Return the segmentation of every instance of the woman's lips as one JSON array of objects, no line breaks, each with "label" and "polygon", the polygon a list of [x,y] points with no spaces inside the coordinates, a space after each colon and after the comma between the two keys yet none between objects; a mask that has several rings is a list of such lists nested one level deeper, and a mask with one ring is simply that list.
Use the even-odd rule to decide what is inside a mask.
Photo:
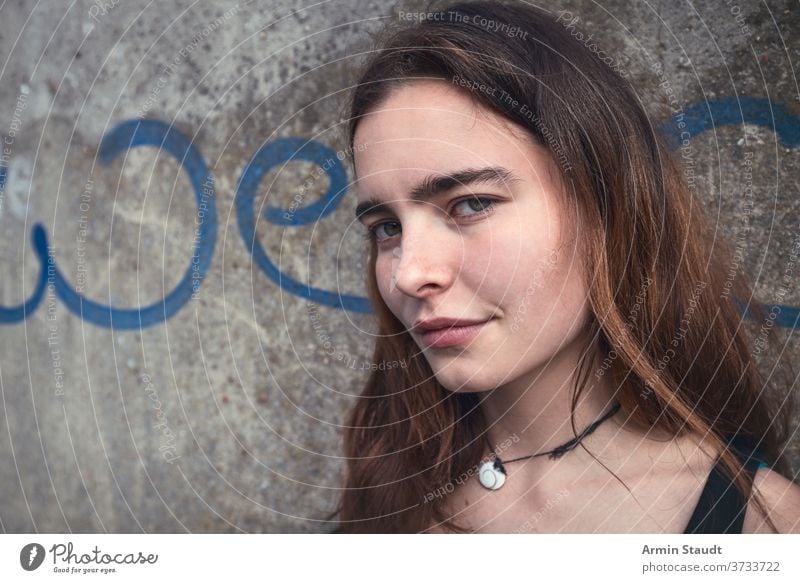
[{"label": "woman's lips", "polygon": [[423,342],[430,348],[441,348],[469,343],[480,331],[487,324],[491,321],[491,319],[484,322],[476,324],[464,326],[453,326],[425,332],[422,336]]}]

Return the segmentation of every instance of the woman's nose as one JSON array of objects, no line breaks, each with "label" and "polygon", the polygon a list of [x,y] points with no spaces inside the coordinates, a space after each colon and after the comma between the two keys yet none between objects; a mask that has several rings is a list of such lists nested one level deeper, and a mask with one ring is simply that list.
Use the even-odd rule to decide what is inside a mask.
[{"label": "woman's nose", "polygon": [[463,240],[458,234],[454,234],[441,225],[434,226],[422,223],[412,226],[403,226],[400,244],[392,249],[391,264],[391,291],[396,289],[409,296],[421,297],[443,291],[449,288],[460,270],[463,256]]}]

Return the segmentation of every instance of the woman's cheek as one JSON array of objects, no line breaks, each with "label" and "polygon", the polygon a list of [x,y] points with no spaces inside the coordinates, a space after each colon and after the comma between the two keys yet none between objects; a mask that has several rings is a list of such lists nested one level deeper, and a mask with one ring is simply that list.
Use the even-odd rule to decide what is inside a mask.
[{"label": "woman's cheek", "polygon": [[379,291],[383,300],[392,311],[395,312],[394,306],[392,304],[392,298],[397,295],[391,292],[394,288],[394,276],[392,263],[386,258],[385,254],[380,254],[376,260],[375,269],[375,273]]}]

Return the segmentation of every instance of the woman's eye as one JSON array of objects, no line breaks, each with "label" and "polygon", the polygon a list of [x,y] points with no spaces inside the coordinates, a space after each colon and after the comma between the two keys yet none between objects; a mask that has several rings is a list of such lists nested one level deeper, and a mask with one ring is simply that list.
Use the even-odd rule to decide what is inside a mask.
[{"label": "woman's eye", "polygon": [[490,208],[493,203],[492,199],[485,197],[481,197],[473,196],[459,201],[453,205],[453,209],[463,205],[468,211],[464,213],[459,213],[463,216],[468,216],[480,214],[486,212]]},{"label": "woman's eye", "polygon": [[[471,217],[486,214],[492,211],[493,199],[486,197],[471,196],[456,202],[452,207],[451,213],[455,214],[458,217]],[[365,239],[369,241],[384,241],[396,236],[401,232],[401,226],[399,222],[395,221],[384,221],[373,225],[367,228],[365,235]],[[460,212],[453,213],[457,208],[462,206],[465,208]]]},{"label": "woman's eye", "polygon": [[368,227],[364,237],[370,240],[382,241],[388,238],[395,236],[400,230],[400,226],[398,222],[394,221],[385,221]]}]

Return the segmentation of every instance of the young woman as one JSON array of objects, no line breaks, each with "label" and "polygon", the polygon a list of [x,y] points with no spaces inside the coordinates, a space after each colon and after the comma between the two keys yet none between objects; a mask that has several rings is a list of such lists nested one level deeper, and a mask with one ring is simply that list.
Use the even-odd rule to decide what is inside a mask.
[{"label": "young woman", "polygon": [[[745,277],[704,216],[683,175],[629,84],[553,15],[522,4],[475,2],[450,5],[433,14],[412,15],[372,53],[351,99],[349,138],[357,180],[358,216],[369,238],[368,289],[379,323],[374,352],[375,369],[347,419],[345,435],[346,477],[338,510],[338,532],[800,532],[800,487],[792,483],[783,453],[789,408],[774,384],[757,370],[753,346],[776,340],[773,328],[765,325]],[[760,318],[746,320],[737,308],[739,300]]]}]

